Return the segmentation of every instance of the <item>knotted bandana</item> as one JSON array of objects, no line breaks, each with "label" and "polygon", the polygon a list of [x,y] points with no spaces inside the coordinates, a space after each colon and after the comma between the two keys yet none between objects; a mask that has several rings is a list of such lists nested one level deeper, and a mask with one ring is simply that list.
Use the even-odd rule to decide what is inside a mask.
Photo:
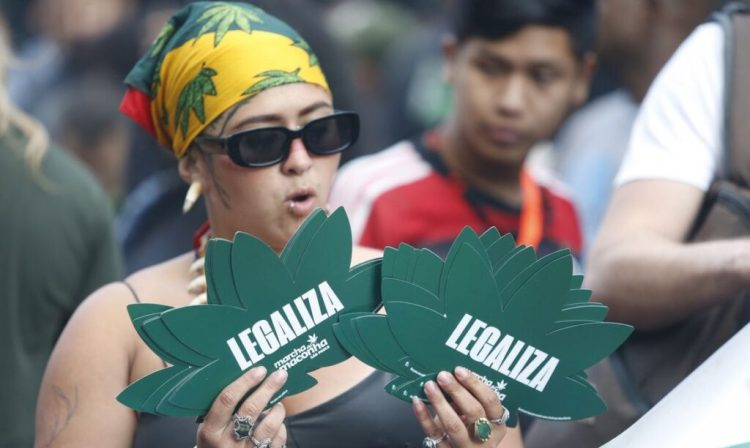
[{"label": "knotted bandana", "polygon": [[193,140],[208,125],[230,107],[271,87],[300,82],[315,84],[330,91],[317,59],[305,41],[288,25],[255,6],[245,3],[219,2],[197,2],[183,8],[168,21],[145,55],[126,77],[127,91],[119,109],[141,125],[163,145],[172,149],[178,159],[184,155]]}]

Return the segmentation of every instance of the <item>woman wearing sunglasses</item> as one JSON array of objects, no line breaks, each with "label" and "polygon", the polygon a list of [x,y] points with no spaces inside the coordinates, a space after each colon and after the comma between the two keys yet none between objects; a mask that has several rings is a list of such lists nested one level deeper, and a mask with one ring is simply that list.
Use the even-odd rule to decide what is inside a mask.
[{"label": "woman wearing sunglasses", "polygon": [[[317,207],[324,207],[340,156],[358,137],[357,114],[335,110],[326,81],[315,56],[292,28],[255,7],[244,3],[202,2],[185,7],[175,15],[125,81],[130,85],[121,108],[178,157],[181,177],[190,184],[187,206],[202,193],[209,217],[209,236],[231,239],[238,230],[258,236],[279,253],[303,220]],[[127,385],[166,366],[137,336],[125,307],[134,302],[156,302],[175,307],[194,303],[203,280],[199,250],[138,272],[123,282],[106,286],[90,296],[77,311],[60,338],[47,369],[37,409],[37,446],[276,447],[497,446],[505,436],[504,445],[520,445],[519,431],[496,426],[488,443],[473,439],[459,414],[502,418],[502,408],[494,393],[465,371],[444,374],[425,389],[435,406],[436,419],[421,402],[410,406],[382,391],[389,378],[354,359],[313,372],[318,384],[310,390],[290,397],[261,414],[270,399],[286,380],[285,372],[251,369],[231,384],[215,399],[207,415],[197,425],[194,420],[139,415],[114,399]],[[378,256],[377,252],[355,248],[353,264]],[[245,399],[246,391],[261,385]]]}]

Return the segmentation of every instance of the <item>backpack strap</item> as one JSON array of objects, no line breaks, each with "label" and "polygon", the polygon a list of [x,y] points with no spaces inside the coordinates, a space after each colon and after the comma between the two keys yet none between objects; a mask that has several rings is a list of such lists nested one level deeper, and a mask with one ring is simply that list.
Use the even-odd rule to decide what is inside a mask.
[{"label": "backpack strap", "polygon": [[750,125],[748,121],[750,117],[750,9],[747,4],[740,2],[732,2],[715,16],[724,31],[725,41],[724,99],[723,103],[724,113],[723,124],[724,172],[730,181],[742,187],[750,188]]}]

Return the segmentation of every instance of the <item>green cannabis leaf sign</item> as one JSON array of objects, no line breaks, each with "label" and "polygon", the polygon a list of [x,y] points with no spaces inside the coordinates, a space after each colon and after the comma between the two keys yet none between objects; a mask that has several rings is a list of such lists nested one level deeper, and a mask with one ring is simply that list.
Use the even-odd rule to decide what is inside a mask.
[{"label": "green cannabis leaf sign", "polygon": [[445,261],[426,249],[416,249],[403,243],[398,249],[387,248],[383,256],[382,277],[382,295],[387,314],[360,313],[344,315],[333,329],[344,347],[364,362],[376,368],[394,373],[398,377],[385,387],[389,393],[407,401],[412,395],[425,399],[422,386],[442,370],[450,371],[457,366],[467,367],[498,393],[511,414],[508,425],[515,426],[519,411],[536,417],[552,419],[580,419],[601,413],[607,408],[594,388],[587,382],[584,370],[609,354],[631,334],[632,326],[602,322],[608,307],[589,301],[591,291],[580,289],[583,277],[572,275],[572,258],[568,250],[559,251],[538,260],[530,247],[517,246],[510,235],[501,236],[494,227],[480,236],[467,227],[455,240]]},{"label": "green cannabis leaf sign", "polygon": [[309,389],[317,383],[307,372],[343,361],[351,355],[337,342],[331,325],[344,313],[373,311],[380,303],[380,259],[365,262],[350,269],[352,246],[350,225],[342,208],[327,217],[321,209],[313,212],[290,240],[280,255],[260,240],[248,234],[237,233],[233,241],[215,239],[210,241],[207,249],[205,267],[208,290],[208,304],[175,308],[153,304],[135,304],[128,307],[131,319],[139,335],[150,348],[171,366],[147,376],[132,384],[117,397],[119,401],[138,411],[175,416],[192,416],[204,414],[221,390],[245,371],[255,366],[264,366],[270,371],[285,369],[290,375],[283,389],[270,401],[269,406],[284,397]]}]

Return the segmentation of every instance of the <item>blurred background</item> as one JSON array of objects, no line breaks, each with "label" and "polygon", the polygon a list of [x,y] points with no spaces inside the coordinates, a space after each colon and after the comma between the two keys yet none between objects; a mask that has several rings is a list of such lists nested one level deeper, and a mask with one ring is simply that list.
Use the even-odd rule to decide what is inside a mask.
[{"label": "blurred background", "polygon": [[[191,234],[205,218],[202,207],[196,207],[182,222],[183,233],[171,231],[187,187],[177,176],[175,159],[117,111],[124,88],[123,79],[172,13],[188,1],[162,0],[2,0],[0,24],[10,36],[15,57],[10,66],[7,83],[11,98],[19,107],[42,122],[50,132],[51,139],[83,161],[101,183],[118,215],[118,236],[123,245],[127,273],[190,249]],[[360,112],[363,125],[360,142],[343,156],[342,163],[360,155],[381,149],[439,123],[450,106],[450,94],[441,77],[440,36],[445,28],[445,0],[259,0],[252,2],[287,21],[303,35],[316,50],[334,92],[335,106]]]}]

